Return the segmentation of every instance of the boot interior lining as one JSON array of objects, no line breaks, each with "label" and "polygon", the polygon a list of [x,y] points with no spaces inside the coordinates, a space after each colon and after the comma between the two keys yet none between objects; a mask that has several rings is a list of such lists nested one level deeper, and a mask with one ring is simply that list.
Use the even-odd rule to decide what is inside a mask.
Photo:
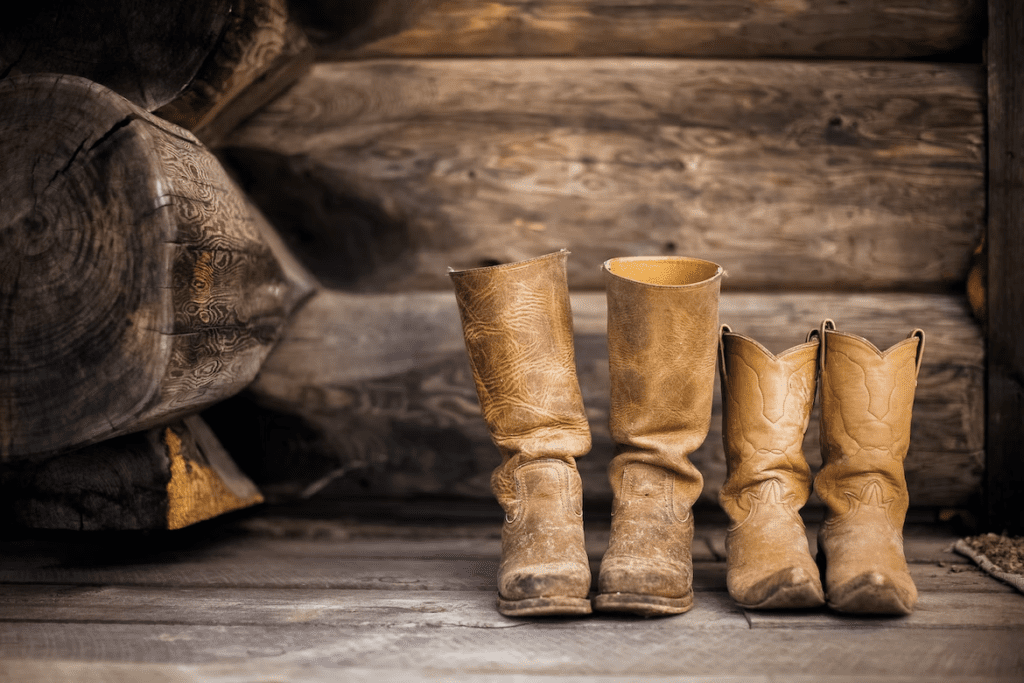
[{"label": "boot interior lining", "polygon": [[717,264],[697,259],[615,259],[607,263],[607,268],[612,274],[632,280],[651,284],[667,286],[694,285],[712,278],[721,271]]}]

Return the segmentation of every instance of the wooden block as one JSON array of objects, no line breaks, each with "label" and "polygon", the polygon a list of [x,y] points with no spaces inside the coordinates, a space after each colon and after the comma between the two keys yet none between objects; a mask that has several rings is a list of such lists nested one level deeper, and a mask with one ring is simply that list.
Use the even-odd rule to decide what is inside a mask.
[{"label": "wooden block", "polygon": [[[498,458],[480,415],[452,293],[361,295],[325,292],[311,299],[297,315],[256,378],[247,397],[207,412],[207,418],[231,452],[253,456],[253,473],[267,495],[288,498],[304,494],[396,496],[437,495],[489,497],[489,476]],[[912,505],[956,506],[968,503],[980,491],[983,445],[982,338],[961,297],[912,294],[725,294],[721,299],[720,319],[778,352],[802,341],[807,331],[832,316],[841,329],[861,334],[884,348],[902,339],[917,325],[925,328],[929,337],[915,402],[911,449],[906,465]],[[572,296],[579,377],[594,439],[593,451],[578,461],[588,502],[608,501],[611,495],[605,472],[613,448],[607,426],[609,404],[604,295],[580,293]],[[692,457],[706,478],[701,501],[714,505],[725,476],[717,382],[710,436]],[[820,465],[816,413],[805,438],[804,452],[814,468]],[[231,426],[247,415],[254,428],[243,433]]]},{"label": "wooden block", "polygon": [[292,234],[290,245],[326,284],[370,290],[448,289],[446,269],[514,261],[569,247],[569,285],[579,289],[602,289],[599,266],[607,258],[633,254],[684,254],[719,262],[727,271],[724,290],[775,288],[873,290],[961,286],[984,221],[984,76],[979,66],[923,63],[628,59],[418,59],[320,63],[284,95],[249,119],[224,141],[224,153],[273,223]]},{"label": "wooden block", "polygon": [[75,451],[40,460],[23,460],[0,468],[0,489],[5,515],[21,526],[50,529],[69,529],[86,531],[178,529],[215,516],[262,502],[262,496],[251,480],[239,471],[207,425],[198,416],[189,416],[182,421],[110,440]]},{"label": "wooden block", "polygon": [[314,287],[313,279],[276,252],[271,229],[200,142],[187,131],[151,115],[100,85],[72,76],[33,74],[0,80],[0,135],[6,142],[0,165],[0,231],[0,325],[5,332],[0,341],[0,460],[71,449],[169,422],[238,392],[251,381],[291,311]]},{"label": "wooden block", "polygon": [[293,11],[321,43],[323,56],[332,58],[449,55],[488,56],[540,56],[663,55],[737,57],[774,56],[881,58],[922,57],[981,42],[983,3],[974,0],[914,1],[883,5],[865,0],[816,0],[798,3],[704,0],[623,3],[619,0],[500,0],[484,3],[467,0],[442,0],[426,3],[409,0],[377,0],[369,3],[320,0],[292,0]]}]

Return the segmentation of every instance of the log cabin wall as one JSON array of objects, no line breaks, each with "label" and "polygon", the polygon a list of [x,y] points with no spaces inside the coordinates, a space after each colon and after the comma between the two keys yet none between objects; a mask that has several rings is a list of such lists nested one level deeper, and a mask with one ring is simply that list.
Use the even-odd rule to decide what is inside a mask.
[{"label": "log cabin wall", "polygon": [[[294,87],[224,137],[218,154],[324,287],[298,311],[247,393],[205,413],[213,428],[273,500],[298,495],[392,497],[431,495],[489,499],[488,477],[498,458],[480,417],[446,270],[513,261],[568,247],[580,376],[595,446],[579,463],[589,504],[611,498],[604,472],[609,458],[607,356],[599,265],[613,255],[680,254],[710,259],[725,266],[720,319],[777,352],[796,344],[825,317],[885,348],[920,326],[928,333],[906,466],[912,505],[963,508],[981,494],[985,438],[983,334],[968,305],[963,286],[985,221],[985,69],[981,63],[984,5],[976,0],[752,0],[665,2],[586,0],[467,2],[460,0],[293,0],[290,8],[317,47],[317,63]],[[693,458],[706,478],[702,501],[713,505],[725,475],[717,388],[711,434]],[[804,446],[813,468],[819,465],[816,410]]]}]

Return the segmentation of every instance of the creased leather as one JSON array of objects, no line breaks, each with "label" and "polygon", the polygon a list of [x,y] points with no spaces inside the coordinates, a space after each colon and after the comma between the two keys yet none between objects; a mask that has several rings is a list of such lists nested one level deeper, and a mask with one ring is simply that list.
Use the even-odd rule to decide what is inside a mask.
[{"label": "creased leather", "polygon": [[918,330],[883,353],[862,337],[823,328],[821,384],[821,448],[823,465],[814,482],[815,490],[827,507],[826,518],[819,531],[818,543],[826,568],[826,589],[829,605],[840,611],[880,613],[911,613],[918,594],[909,573],[903,550],[902,529],[909,503],[903,463],[909,449],[912,410],[924,333]]},{"label": "creased leather", "polygon": [[511,601],[554,596],[586,598],[591,580],[582,527],[582,488],[574,460],[590,451],[591,437],[576,374],[566,270],[567,250],[512,264],[450,272],[455,289],[467,349],[484,420],[501,456],[501,464],[492,472],[491,489],[506,513],[498,581],[500,598]]},{"label": "creased leather", "polygon": [[639,603],[668,597],[658,608],[629,610],[645,614],[685,611],[692,592],[691,546],[693,533],[691,507],[702,490],[703,478],[688,456],[705,440],[710,425],[718,327],[718,303],[722,270],[716,263],[681,257],[617,258],[604,263],[608,305],[608,337],[611,391],[610,428],[616,447],[608,472],[614,499],[610,542],[599,572],[599,590],[602,596],[619,593],[637,595]]},{"label": "creased leather", "polygon": [[561,460],[538,460],[521,465],[511,474],[515,485],[516,515],[507,515],[502,530],[502,551],[498,575],[499,596],[507,600],[521,600],[544,596],[565,596],[586,598],[590,590],[591,576],[585,545],[582,517],[582,488],[580,478],[574,464]]},{"label": "creased leather", "polygon": [[732,522],[727,534],[727,584],[730,595],[743,607],[772,609],[810,607],[825,604],[817,566],[810,554],[805,527],[798,512],[810,495],[811,475],[801,447],[815,396],[819,345],[817,337],[775,356],[754,340],[723,328],[721,339],[721,367],[723,442],[727,465],[727,478],[718,498]]}]

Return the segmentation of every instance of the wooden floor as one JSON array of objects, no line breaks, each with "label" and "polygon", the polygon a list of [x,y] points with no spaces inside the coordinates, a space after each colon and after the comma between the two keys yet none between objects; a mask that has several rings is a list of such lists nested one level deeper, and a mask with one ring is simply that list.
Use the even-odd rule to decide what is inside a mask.
[{"label": "wooden floor", "polygon": [[[153,535],[19,534],[0,539],[0,681],[411,681],[527,682],[598,681],[1024,681],[1024,596],[985,575],[948,549],[958,535],[936,524],[908,524],[906,549],[921,597],[917,611],[908,618],[856,618],[820,611],[790,613],[744,611],[733,603],[725,590],[724,522],[713,515],[700,516],[694,549],[696,605],[687,615],[654,620],[597,614],[587,618],[514,620],[499,616],[494,607],[494,579],[499,552],[498,522],[411,524],[402,521],[317,519],[265,509],[210,522],[178,533]],[[588,521],[588,545],[595,568],[607,541],[607,520]]]}]

